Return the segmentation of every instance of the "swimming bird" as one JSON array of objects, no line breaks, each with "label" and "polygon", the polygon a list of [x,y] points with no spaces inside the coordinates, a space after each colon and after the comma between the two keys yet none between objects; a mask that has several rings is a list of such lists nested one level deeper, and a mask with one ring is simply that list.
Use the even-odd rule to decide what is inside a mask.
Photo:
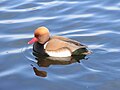
[{"label": "swimming bird", "polygon": [[38,28],[34,31],[34,37],[27,43],[30,44],[37,42],[38,44],[36,45],[41,45],[40,47],[44,48],[43,49],[42,51],[38,51],[42,53],[43,52],[49,56],[54,57],[68,57],[74,55],[79,55],[83,54],[86,55],[91,53],[90,51],[86,49],[88,47],[84,45],[75,40],[70,39],[62,36],[50,36],[50,32],[49,32],[48,28],[47,28],[43,26],[42,26]]}]

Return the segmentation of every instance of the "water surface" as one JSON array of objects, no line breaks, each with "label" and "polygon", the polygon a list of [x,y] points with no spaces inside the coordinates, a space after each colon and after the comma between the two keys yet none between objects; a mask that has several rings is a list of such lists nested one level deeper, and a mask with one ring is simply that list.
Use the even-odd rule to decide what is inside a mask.
[{"label": "water surface", "polygon": [[[60,0],[4,0],[0,0],[0,29],[1,27],[0,34],[0,63],[1,67],[0,68],[0,90],[9,90],[7,89],[16,90],[74,90],[115,90],[119,90],[120,86],[120,61],[119,57],[120,51],[120,39],[119,41],[120,33],[120,1],[118,0]],[[92,55],[87,56],[88,60],[80,60],[80,63],[76,62],[63,65],[59,64],[55,65],[51,65],[48,67],[39,67],[32,53],[32,46],[26,43],[33,37],[33,33],[36,28],[43,25],[49,28],[52,35],[59,35],[74,39],[88,46],[89,49],[93,51]],[[37,68],[37,70],[47,72],[47,76],[45,77],[36,76],[33,67]]]}]

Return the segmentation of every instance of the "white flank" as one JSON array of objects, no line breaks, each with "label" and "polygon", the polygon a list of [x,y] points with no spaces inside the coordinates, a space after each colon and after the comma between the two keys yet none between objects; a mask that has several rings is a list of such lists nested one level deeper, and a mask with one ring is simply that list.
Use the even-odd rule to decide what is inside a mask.
[{"label": "white flank", "polygon": [[65,50],[52,51],[46,51],[46,52],[49,56],[56,57],[67,57],[71,56],[71,52],[67,49],[63,49]]}]

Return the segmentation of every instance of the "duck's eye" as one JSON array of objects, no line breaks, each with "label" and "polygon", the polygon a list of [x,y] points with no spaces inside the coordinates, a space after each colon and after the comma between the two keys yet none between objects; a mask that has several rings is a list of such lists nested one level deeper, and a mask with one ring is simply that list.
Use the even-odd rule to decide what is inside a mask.
[{"label": "duck's eye", "polygon": [[35,35],[36,38],[40,37],[38,36],[40,35]]}]

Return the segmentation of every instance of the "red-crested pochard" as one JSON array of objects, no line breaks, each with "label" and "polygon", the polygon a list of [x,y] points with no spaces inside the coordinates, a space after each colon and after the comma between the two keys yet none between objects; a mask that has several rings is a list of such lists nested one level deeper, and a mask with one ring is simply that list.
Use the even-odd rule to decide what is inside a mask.
[{"label": "red-crested pochard", "polygon": [[49,30],[45,27],[43,26],[38,28],[37,28],[34,33],[34,38],[27,43],[30,44],[37,42],[43,45],[44,45],[44,50],[46,54],[52,57],[68,57],[74,55],[86,54],[85,55],[92,53],[90,51],[85,48],[87,48],[86,46],[81,44],[77,41],[67,38],[60,36],[50,36]]}]

